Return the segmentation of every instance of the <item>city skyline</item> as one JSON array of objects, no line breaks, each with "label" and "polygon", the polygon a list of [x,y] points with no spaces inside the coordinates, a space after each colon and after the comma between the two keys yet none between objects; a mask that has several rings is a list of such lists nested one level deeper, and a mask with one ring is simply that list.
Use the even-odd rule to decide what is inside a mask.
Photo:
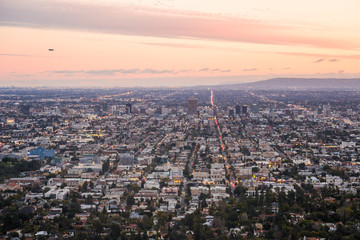
[{"label": "city skyline", "polygon": [[360,239],[360,118],[359,111],[360,96],[358,91],[322,91],[207,89],[157,89],[153,88],[115,89],[72,89],[0,88],[0,131],[0,239],[90,239],[111,240],[166,239],[170,240],[265,239]]},{"label": "city skyline", "polygon": [[0,86],[20,86],[117,87],[127,87],[142,86],[146,87],[169,86],[167,87],[249,82],[277,77],[326,77],[343,78],[360,77],[358,68],[360,57],[360,35],[357,30],[360,26],[360,20],[358,16],[359,2],[351,0],[341,3],[337,1],[304,1],[300,2],[276,1],[255,1],[249,2],[229,1],[225,4],[215,1],[142,1],[67,1],[63,0],[49,1],[36,0],[29,2],[19,0],[4,1],[0,4],[0,31],[3,43],[0,47],[0,60],[3,64],[0,70]]}]

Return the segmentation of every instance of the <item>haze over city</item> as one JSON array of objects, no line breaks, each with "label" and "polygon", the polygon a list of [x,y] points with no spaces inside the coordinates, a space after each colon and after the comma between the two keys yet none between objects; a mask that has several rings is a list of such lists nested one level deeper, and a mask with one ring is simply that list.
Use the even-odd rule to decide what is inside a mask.
[{"label": "haze over city", "polygon": [[13,0],[3,0],[0,4],[0,33],[1,37],[0,54],[0,86],[34,87],[38,86],[59,87],[127,87],[140,86],[144,87],[209,85],[258,81],[276,77],[355,78],[360,77],[358,66],[360,62],[360,21],[359,15],[360,2],[355,0],[339,1],[332,0],[304,1],[269,0],[243,1],[229,0],[225,1],[184,1],[124,1],[59,0],[51,1],[35,0],[31,1]]}]

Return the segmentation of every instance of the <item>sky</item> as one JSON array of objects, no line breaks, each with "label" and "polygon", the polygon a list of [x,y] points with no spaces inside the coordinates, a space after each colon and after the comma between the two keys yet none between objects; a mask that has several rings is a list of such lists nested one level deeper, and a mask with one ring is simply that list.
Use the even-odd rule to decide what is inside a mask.
[{"label": "sky", "polygon": [[301,1],[273,0],[143,0],[0,0],[0,86],[38,87],[171,87],[249,82],[278,77],[303,77],[360,78],[360,0],[305,0]]}]

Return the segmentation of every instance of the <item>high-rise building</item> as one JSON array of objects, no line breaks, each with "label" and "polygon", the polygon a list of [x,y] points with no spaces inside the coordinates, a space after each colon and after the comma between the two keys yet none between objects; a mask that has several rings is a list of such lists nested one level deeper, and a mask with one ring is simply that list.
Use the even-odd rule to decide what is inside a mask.
[{"label": "high-rise building", "polygon": [[105,112],[109,111],[108,110],[108,104],[107,103],[103,103],[102,106],[103,109],[101,109]]},{"label": "high-rise building", "polygon": [[323,113],[323,110],[320,106],[317,110],[317,114],[319,115]]},{"label": "high-rise building", "polygon": [[247,105],[243,105],[241,108],[241,113],[243,114],[247,114],[248,112],[248,106]]},{"label": "high-rise building", "polygon": [[198,100],[195,98],[191,98],[189,99],[188,100],[188,114],[194,115],[198,114]]},{"label": "high-rise building", "polygon": [[131,114],[132,112],[132,105],[133,104],[129,103],[127,104],[126,105],[126,114]]},{"label": "high-rise building", "polygon": [[323,114],[326,116],[330,116],[331,114],[331,107],[328,103],[327,105],[323,105]]},{"label": "high-rise building", "polygon": [[235,108],[235,113],[236,115],[240,115],[241,113],[241,106],[240,105],[236,105]]},{"label": "high-rise building", "polygon": [[19,111],[23,114],[29,115],[30,113],[30,105],[21,105],[19,110],[21,110]]},{"label": "high-rise building", "polygon": [[259,107],[259,105],[257,104],[251,104],[250,107],[250,112],[256,114],[260,112]]},{"label": "high-rise building", "polygon": [[119,105],[112,105],[111,107],[111,111],[112,115],[117,116],[119,116],[123,113]]}]

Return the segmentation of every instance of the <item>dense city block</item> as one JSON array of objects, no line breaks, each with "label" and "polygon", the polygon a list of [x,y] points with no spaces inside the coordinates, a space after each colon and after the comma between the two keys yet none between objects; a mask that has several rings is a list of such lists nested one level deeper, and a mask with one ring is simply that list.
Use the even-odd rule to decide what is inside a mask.
[{"label": "dense city block", "polygon": [[0,239],[205,239],[360,239],[360,153],[360,93],[356,91],[310,91],[282,90],[276,91],[208,89],[37,89],[1,88],[0,96]]}]

